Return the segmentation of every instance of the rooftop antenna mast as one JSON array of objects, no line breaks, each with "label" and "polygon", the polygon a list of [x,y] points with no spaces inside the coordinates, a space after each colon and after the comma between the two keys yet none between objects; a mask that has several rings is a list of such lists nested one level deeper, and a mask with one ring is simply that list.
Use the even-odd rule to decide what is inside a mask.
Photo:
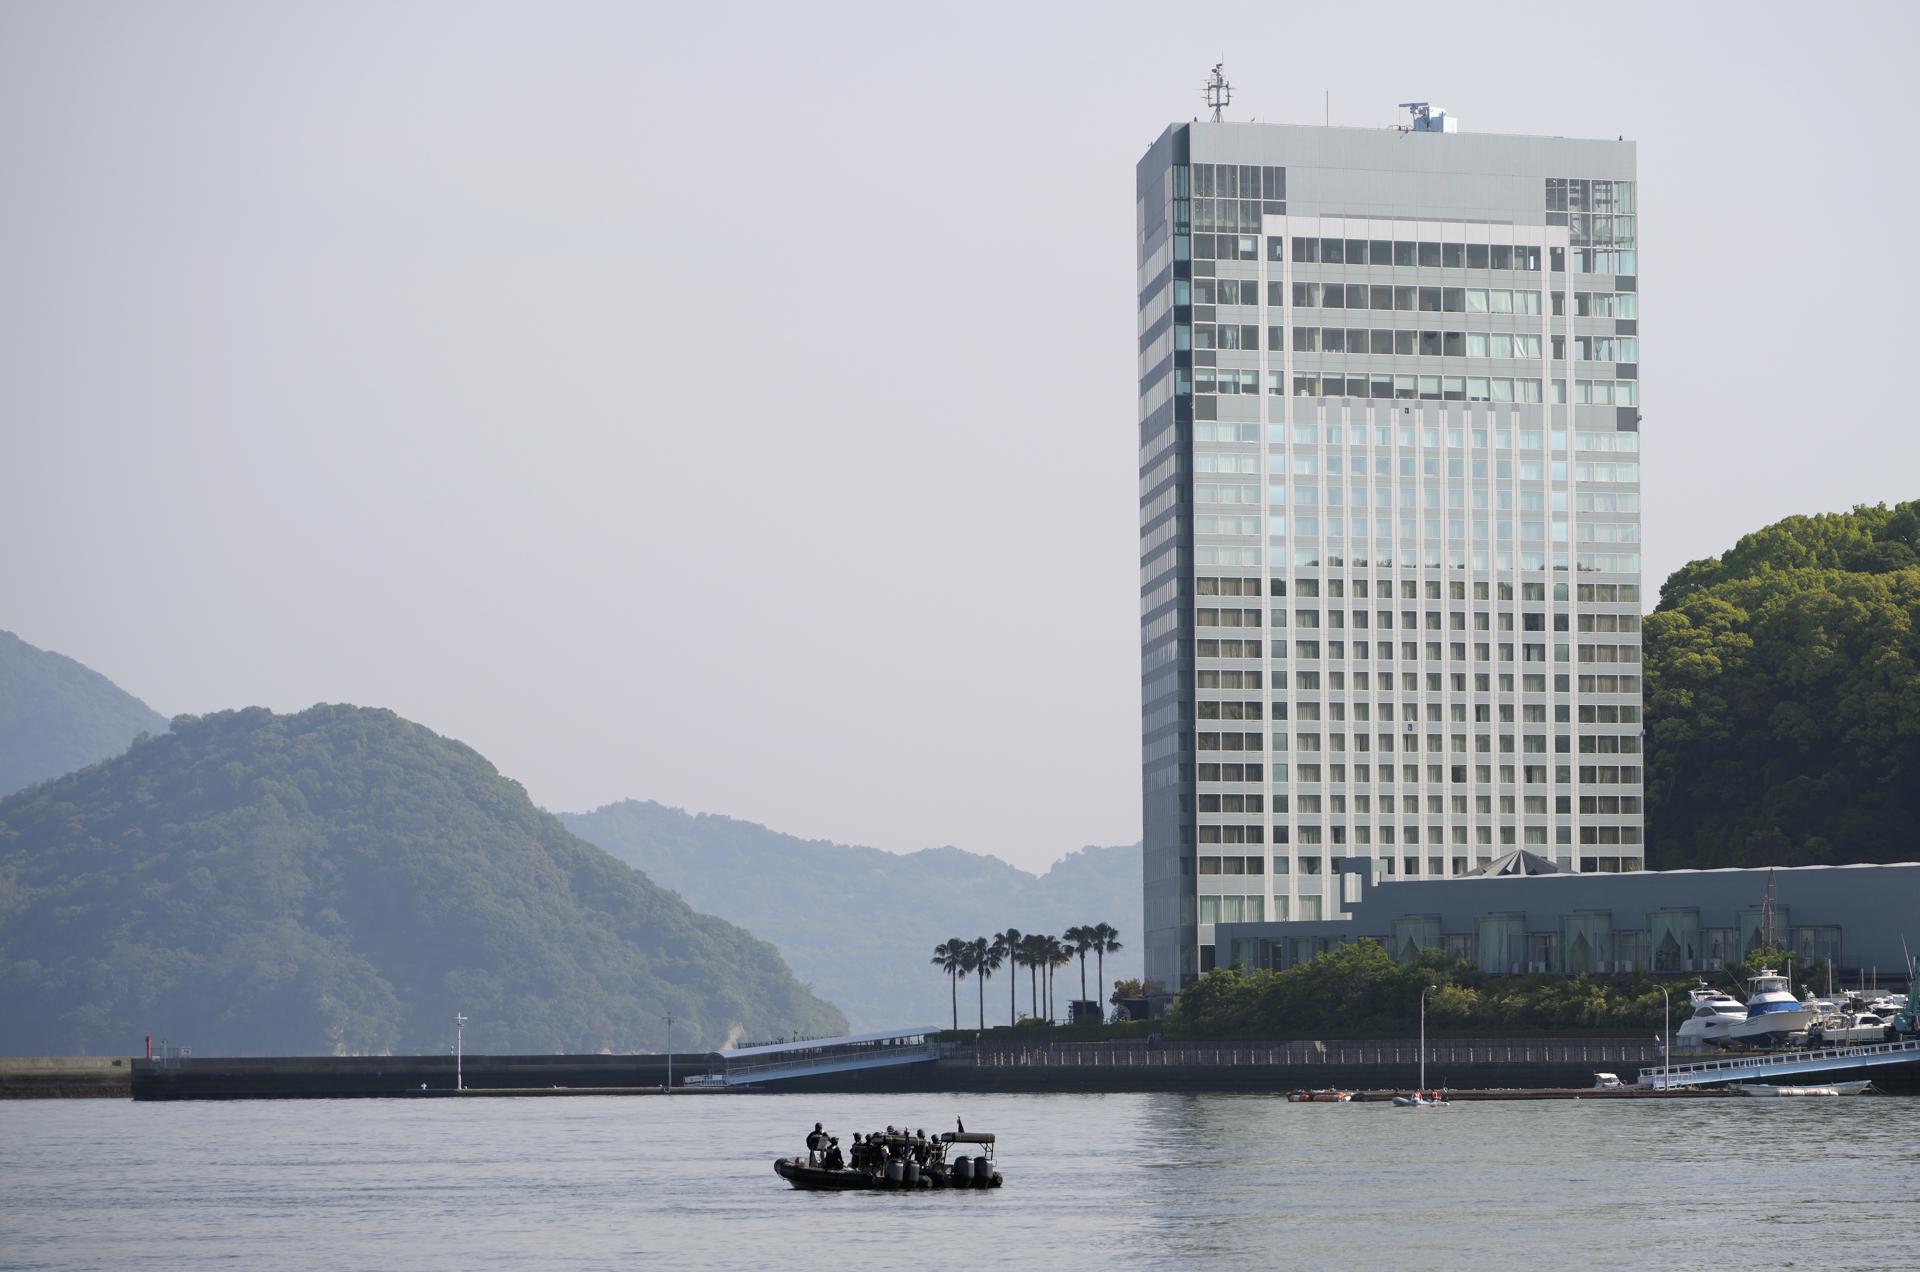
[{"label": "rooftop antenna mast", "polygon": [[1777,948],[1775,941],[1775,904],[1774,871],[1769,867],[1762,908],[1762,942],[1768,949]]},{"label": "rooftop antenna mast", "polygon": [[1212,69],[1210,77],[1205,87],[1205,99],[1212,112],[1212,122],[1221,122],[1223,109],[1232,101],[1231,86],[1223,74],[1224,63],[1216,63]]}]

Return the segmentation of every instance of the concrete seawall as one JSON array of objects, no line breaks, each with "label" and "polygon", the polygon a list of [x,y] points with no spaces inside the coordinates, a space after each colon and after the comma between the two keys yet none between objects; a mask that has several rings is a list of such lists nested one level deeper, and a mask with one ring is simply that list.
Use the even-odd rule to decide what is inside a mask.
[{"label": "concrete seawall", "polygon": [[[737,1091],[855,1093],[1284,1092],[1298,1089],[1408,1090],[1417,1082],[1421,1050],[1413,1041],[1178,1043],[1096,1043],[984,1042],[946,1043],[940,1060],[774,1081]],[[452,1057],[356,1057],[194,1058],[132,1062],[131,1095],[138,1100],[479,1097],[487,1095],[656,1094],[667,1078],[665,1056],[483,1056],[465,1057],[464,1093],[455,1092]],[[1596,1072],[1613,1072],[1629,1084],[1661,1062],[1658,1045],[1646,1039],[1431,1040],[1426,1055],[1426,1085],[1463,1091],[1577,1091],[1592,1088]],[[1875,1085],[1894,1091],[1920,1090],[1920,1065],[1874,1073]],[[674,1057],[675,1080],[708,1070],[710,1056],[689,1054]]]},{"label": "concrete seawall", "polygon": [[[212,1099],[429,1097],[455,1095],[455,1061],[452,1056],[201,1057],[132,1061],[131,1095],[138,1100]],[[461,1083],[467,1090],[505,1093],[585,1089],[639,1091],[664,1085],[669,1061],[665,1056],[554,1055],[516,1056],[469,1055],[462,1060]],[[704,1071],[709,1061],[706,1053],[674,1055],[674,1076]]]},{"label": "concrete seawall", "polygon": [[[768,1082],[763,1091],[919,1092],[1282,1091],[1305,1087],[1407,1088],[1416,1080],[1419,1056],[1414,1042],[1306,1042],[1155,1044],[1135,1041],[1108,1043],[947,1043],[938,1061]],[[288,1098],[429,1097],[455,1094],[452,1057],[426,1057],[355,1057],[193,1058],[133,1062],[132,1095],[141,1100]],[[1595,1070],[1616,1071],[1629,1082],[1645,1064],[1657,1063],[1658,1049],[1642,1041],[1596,1039],[1429,1043],[1428,1084],[1461,1088],[1590,1088]],[[633,1092],[657,1090],[666,1078],[666,1059],[658,1056],[480,1056],[465,1057],[464,1085],[469,1093]],[[687,1054],[673,1059],[676,1079],[706,1071],[710,1056]]]},{"label": "concrete seawall", "polygon": [[41,1098],[127,1098],[131,1091],[132,1059],[127,1057],[0,1057],[0,1099]]}]

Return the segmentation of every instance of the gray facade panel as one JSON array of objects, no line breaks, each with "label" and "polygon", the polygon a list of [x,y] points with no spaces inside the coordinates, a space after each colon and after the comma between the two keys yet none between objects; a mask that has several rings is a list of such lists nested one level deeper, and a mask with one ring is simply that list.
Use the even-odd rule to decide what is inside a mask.
[{"label": "gray facade panel", "polygon": [[[1775,933],[1777,946],[1788,948],[1793,932],[1819,928],[1837,929],[1836,969],[1876,970],[1885,984],[1900,980],[1906,954],[1902,943],[1920,906],[1920,862],[1899,864],[1499,877],[1367,884],[1346,919],[1335,921],[1220,925],[1220,942],[1263,942],[1291,963],[1290,941],[1342,943],[1368,938],[1391,946],[1397,923],[1430,919],[1439,938],[1472,936],[1483,919],[1514,917],[1525,934],[1553,937],[1563,931],[1567,918],[1606,915],[1613,934],[1654,933],[1664,915],[1692,915],[1694,930],[1734,932],[1733,961],[1743,957],[1771,887],[1774,912],[1783,918]],[[1693,952],[1690,966],[1665,969],[1681,972],[1714,972],[1701,950]],[[1813,980],[1812,969],[1797,969],[1796,980]]]}]

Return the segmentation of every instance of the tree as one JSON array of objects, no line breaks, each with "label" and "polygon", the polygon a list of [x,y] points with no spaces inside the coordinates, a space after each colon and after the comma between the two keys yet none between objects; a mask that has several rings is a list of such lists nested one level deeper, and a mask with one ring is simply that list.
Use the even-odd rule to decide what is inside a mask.
[{"label": "tree", "polygon": [[1072,954],[1079,962],[1081,997],[1082,1001],[1086,999],[1085,958],[1093,943],[1093,929],[1091,925],[1077,925],[1067,929],[1063,936]]},{"label": "tree", "polygon": [[1039,970],[1045,960],[1048,937],[1041,934],[1027,934],[1021,940],[1022,960],[1030,971],[1030,1016],[1035,1019],[1042,1019],[1039,998]]},{"label": "tree", "polygon": [[984,984],[989,975],[1000,968],[1004,957],[998,944],[985,937],[977,937],[971,942],[969,958],[978,980],[978,1027],[984,1029]]},{"label": "tree", "polygon": [[1048,936],[1046,940],[1044,959],[1047,968],[1046,975],[1046,1005],[1048,1022],[1052,1022],[1055,1018],[1054,975],[1056,970],[1071,963],[1073,955],[1066,945],[1058,938]]},{"label": "tree", "polygon": [[[1010,927],[995,935],[994,942],[1002,957],[1015,967],[1020,965],[1020,949],[1023,936],[1017,929]],[[1017,1024],[1017,976],[1009,975],[1009,1021],[1010,1027]]]},{"label": "tree", "polygon": [[[1183,1037],[1410,1037],[1417,1027],[1421,991],[1428,986],[1439,987],[1427,998],[1428,1022],[1486,1033],[1538,1034],[1572,1029],[1627,1035],[1660,1029],[1663,1017],[1662,982],[1647,976],[1594,978],[1553,973],[1495,977],[1438,950],[1426,950],[1406,965],[1395,961],[1376,941],[1363,939],[1281,971],[1216,969],[1179,993],[1169,1014],[1168,1031]],[[1685,982],[1664,987],[1684,1002]]]},{"label": "tree", "polygon": [[[1097,963],[1096,983],[1104,985],[1104,954],[1110,952],[1119,952],[1123,947],[1118,938],[1118,930],[1104,921],[1094,925],[1092,932],[1092,947],[1096,955]],[[1139,996],[1138,992],[1131,996]]]},{"label": "tree", "polygon": [[[1646,853],[1649,864],[1664,868],[1820,864],[1838,861],[1888,861],[1907,854],[1908,829],[1920,816],[1920,732],[1912,726],[1920,705],[1920,501],[1812,517],[1790,517],[1746,536],[1720,558],[1691,563],[1670,577],[1644,627]],[[1639,742],[1628,733],[1620,739],[1622,752]]]},{"label": "tree", "polygon": [[942,969],[950,978],[950,994],[952,1001],[953,1027],[957,1032],[957,981],[964,972],[970,944],[957,936],[941,943],[934,948],[931,962]]},{"label": "tree", "polygon": [[1757,944],[1743,960],[1728,967],[1725,972],[1735,982],[1742,985],[1763,970],[1769,970],[1785,975],[1790,973],[1795,956],[1791,951]]},{"label": "tree", "polygon": [[[973,941],[958,937],[960,944],[960,956],[961,970],[959,975],[961,979],[977,974],[980,969],[979,951]],[[980,978],[976,975],[977,984]]]},{"label": "tree", "polygon": [[1109,1004],[1117,1006],[1125,999],[1145,997],[1146,992],[1144,984],[1140,979],[1122,979],[1114,982],[1111,995],[1108,1000]]}]

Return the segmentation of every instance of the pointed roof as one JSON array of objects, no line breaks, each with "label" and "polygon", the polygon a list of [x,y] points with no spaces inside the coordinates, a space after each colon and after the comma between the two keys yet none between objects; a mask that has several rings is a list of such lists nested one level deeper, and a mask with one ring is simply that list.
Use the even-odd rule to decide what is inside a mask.
[{"label": "pointed roof", "polygon": [[1522,849],[1516,849],[1468,873],[1469,877],[1525,876],[1554,874],[1561,873],[1560,867],[1545,858]]}]

